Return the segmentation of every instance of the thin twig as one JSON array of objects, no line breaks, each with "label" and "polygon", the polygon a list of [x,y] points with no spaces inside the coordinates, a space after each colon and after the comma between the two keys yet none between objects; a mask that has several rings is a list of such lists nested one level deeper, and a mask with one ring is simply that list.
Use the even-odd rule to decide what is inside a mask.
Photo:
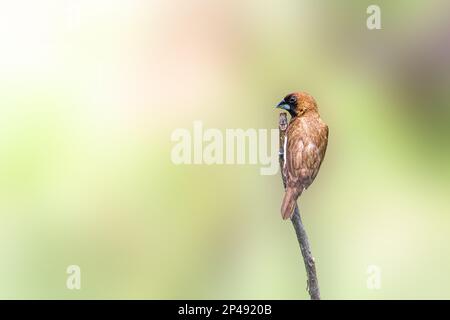
[{"label": "thin twig", "polygon": [[[297,239],[299,243],[305,266],[307,275],[307,290],[312,300],[320,300],[320,293],[314,259],[312,255],[306,231],[303,225],[297,203],[291,220],[296,233]],[[286,179],[284,171],[284,156],[285,152],[284,147],[284,142],[287,131],[288,124],[287,119],[287,113],[281,113],[279,119],[279,129],[280,143],[279,160],[284,189],[286,186]]]}]

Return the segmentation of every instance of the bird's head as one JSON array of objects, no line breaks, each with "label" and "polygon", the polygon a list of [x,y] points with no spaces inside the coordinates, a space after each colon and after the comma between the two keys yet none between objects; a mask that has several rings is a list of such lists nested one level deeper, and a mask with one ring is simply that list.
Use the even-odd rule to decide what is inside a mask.
[{"label": "bird's head", "polygon": [[301,116],[310,112],[317,112],[318,110],[317,104],[314,98],[310,94],[303,92],[292,93],[287,95],[275,108],[280,108],[285,110],[289,112],[292,117]]}]

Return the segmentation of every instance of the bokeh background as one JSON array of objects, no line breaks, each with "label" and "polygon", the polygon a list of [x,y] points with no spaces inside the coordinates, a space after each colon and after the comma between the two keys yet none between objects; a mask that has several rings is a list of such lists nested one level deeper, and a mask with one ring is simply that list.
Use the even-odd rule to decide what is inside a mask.
[{"label": "bokeh background", "polygon": [[[174,165],[171,161],[171,134],[177,127],[191,130],[194,120],[201,120],[206,128],[277,128],[278,113],[273,107],[287,93],[301,89],[312,94],[319,103],[322,118],[330,127],[329,148],[317,180],[301,198],[300,207],[315,256],[322,295],[324,299],[349,299],[450,298],[450,29],[448,1],[253,1],[74,0],[0,1],[0,298],[123,299],[307,299],[305,269],[291,223],[281,221],[279,210],[283,192],[279,175],[261,176],[257,165]],[[366,29],[367,8],[371,3],[381,6],[382,31]],[[81,290],[66,289],[66,268],[70,265],[81,266]],[[377,265],[381,271],[381,289],[371,291],[367,286],[368,266]]]}]

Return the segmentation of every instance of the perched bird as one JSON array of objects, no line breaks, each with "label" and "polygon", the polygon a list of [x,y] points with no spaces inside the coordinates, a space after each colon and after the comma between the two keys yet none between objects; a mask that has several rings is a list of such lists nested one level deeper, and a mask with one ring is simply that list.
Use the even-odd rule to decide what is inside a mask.
[{"label": "perched bird", "polygon": [[284,197],[281,208],[281,214],[283,219],[287,219],[292,216],[298,197],[312,184],[319,170],[326,151],[328,139],[328,127],[320,118],[316,101],[312,96],[304,92],[296,92],[288,95],[275,107],[287,110],[291,116],[284,143],[284,161],[283,174],[286,179],[286,188]]}]

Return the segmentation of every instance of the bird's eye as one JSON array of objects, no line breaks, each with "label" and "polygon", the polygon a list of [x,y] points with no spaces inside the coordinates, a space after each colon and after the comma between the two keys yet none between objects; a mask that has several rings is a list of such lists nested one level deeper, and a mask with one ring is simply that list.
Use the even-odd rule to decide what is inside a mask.
[{"label": "bird's eye", "polygon": [[296,98],[297,97],[293,96],[289,98],[289,103],[292,104],[296,103]]}]

